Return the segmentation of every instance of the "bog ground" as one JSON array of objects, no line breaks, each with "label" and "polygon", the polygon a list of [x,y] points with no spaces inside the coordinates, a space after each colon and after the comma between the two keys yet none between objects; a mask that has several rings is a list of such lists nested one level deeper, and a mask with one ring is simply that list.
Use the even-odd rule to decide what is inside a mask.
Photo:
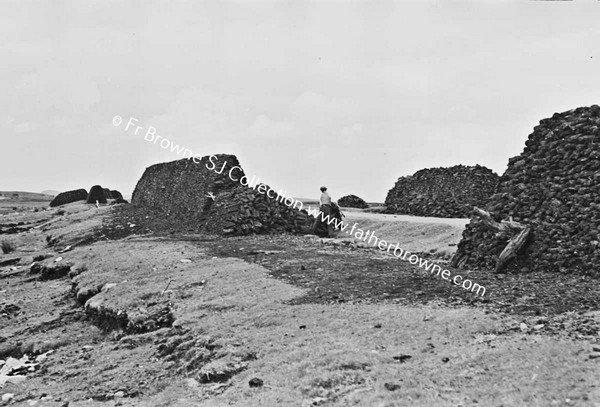
[{"label": "bog ground", "polygon": [[[11,202],[1,201],[0,239],[12,242],[17,250],[0,256],[0,392],[6,405],[69,406],[310,406],[550,406],[600,406],[600,287],[594,278],[541,273],[495,275],[484,271],[457,271],[487,288],[483,298],[424,273],[421,269],[341,237],[332,240],[286,235],[225,238],[184,232],[158,233],[160,221],[127,206],[100,206],[77,203],[47,211],[37,202]],[[446,265],[455,248],[466,220],[417,218],[347,211],[347,222],[357,222],[380,236]],[[33,257],[49,255],[43,259],[32,270]]]}]

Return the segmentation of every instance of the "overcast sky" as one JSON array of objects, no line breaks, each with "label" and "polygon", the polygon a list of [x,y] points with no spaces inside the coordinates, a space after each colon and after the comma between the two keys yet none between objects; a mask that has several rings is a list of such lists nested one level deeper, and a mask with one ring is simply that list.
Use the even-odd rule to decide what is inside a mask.
[{"label": "overcast sky", "polygon": [[397,178],[427,167],[482,164],[502,175],[510,157],[521,153],[528,135],[539,120],[560,111],[600,103],[600,2],[596,1],[441,1],[270,2],[76,1],[0,1],[0,190],[42,191],[47,189],[68,190],[100,184],[130,195],[146,166],[179,158],[176,154],[112,124],[114,115],[138,118],[140,127],[154,126],[158,134],[201,155],[228,153],[237,155],[246,172],[297,197],[318,197],[320,185],[327,185],[334,200],[350,192],[370,201],[382,201]]}]

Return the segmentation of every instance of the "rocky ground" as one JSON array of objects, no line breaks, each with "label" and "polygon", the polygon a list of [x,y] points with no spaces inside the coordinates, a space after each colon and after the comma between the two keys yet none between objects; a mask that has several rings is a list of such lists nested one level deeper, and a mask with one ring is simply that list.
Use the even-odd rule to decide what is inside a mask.
[{"label": "rocky ground", "polygon": [[[9,240],[17,250],[0,256],[0,404],[29,406],[226,406],[295,406],[514,405],[543,406],[600,405],[600,321],[598,281],[588,277],[538,273],[494,275],[483,271],[465,273],[488,290],[483,298],[428,275],[416,267],[341,236],[331,240],[305,236],[262,236],[222,238],[179,231],[163,234],[161,220],[127,206],[97,207],[77,203],[49,210],[24,206],[2,212],[0,241]],[[457,239],[452,224],[417,223],[424,242],[419,246],[418,230],[393,218],[368,219],[359,214],[347,216],[380,231],[389,241],[402,236],[425,256],[445,265]]]}]

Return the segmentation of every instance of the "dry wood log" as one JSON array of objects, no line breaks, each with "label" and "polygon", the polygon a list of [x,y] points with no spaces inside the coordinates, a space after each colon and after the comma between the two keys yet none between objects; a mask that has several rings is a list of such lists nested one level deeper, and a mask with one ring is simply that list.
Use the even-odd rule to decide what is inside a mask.
[{"label": "dry wood log", "polygon": [[529,236],[531,232],[531,227],[527,226],[511,239],[506,246],[499,256],[496,265],[495,272],[498,273],[502,271],[510,259],[514,258],[527,242]]},{"label": "dry wood log", "polygon": [[488,229],[496,231],[498,237],[508,237],[509,241],[499,256],[496,263],[495,272],[498,273],[502,271],[510,259],[514,258],[527,242],[527,240],[532,230],[531,226],[525,226],[515,221],[510,216],[509,219],[498,222],[493,219],[489,212],[474,206],[473,215],[478,217]]},{"label": "dry wood log", "polygon": [[488,229],[496,231],[500,235],[507,235],[511,236],[523,230],[524,226],[520,223],[516,222],[510,217],[506,220],[499,222],[495,221],[491,216],[490,213],[484,210],[474,206],[473,210],[473,214],[481,219],[483,223]]}]

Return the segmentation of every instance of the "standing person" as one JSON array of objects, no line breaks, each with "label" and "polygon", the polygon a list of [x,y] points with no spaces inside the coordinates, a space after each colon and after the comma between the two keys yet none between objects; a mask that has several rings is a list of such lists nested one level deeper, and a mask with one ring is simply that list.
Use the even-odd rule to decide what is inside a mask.
[{"label": "standing person", "polygon": [[[330,216],[332,215],[332,203],[331,198],[327,191],[327,187],[323,186],[320,189],[322,193],[320,199],[320,208],[321,214],[317,218],[314,229],[316,233],[324,222],[327,227],[327,233],[328,237],[333,237],[334,233],[333,226],[328,221],[323,221],[323,217]],[[326,219],[331,220],[331,217]]]}]

